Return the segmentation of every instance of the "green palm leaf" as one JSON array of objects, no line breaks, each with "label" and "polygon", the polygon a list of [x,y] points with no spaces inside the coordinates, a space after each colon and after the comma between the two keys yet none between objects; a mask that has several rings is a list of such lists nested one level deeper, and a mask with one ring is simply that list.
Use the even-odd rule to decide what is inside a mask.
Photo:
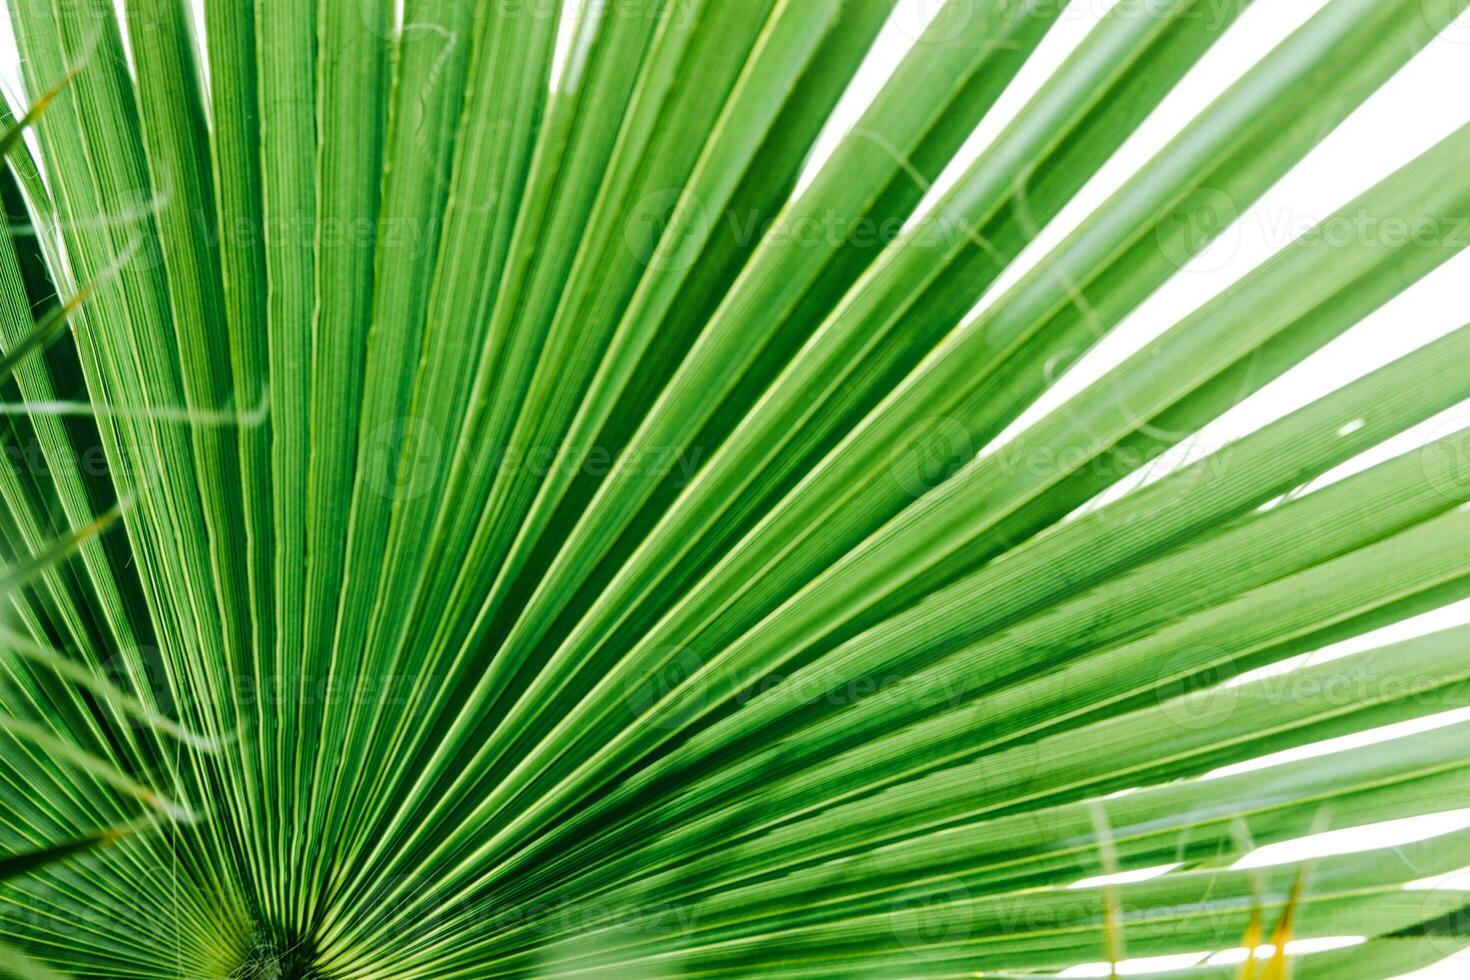
[{"label": "green palm leaf", "polygon": [[[848,131],[826,130],[901,8],[895,0],[515,0],[202,0],[7,0],[31,108],[0,118],[8,233],[0,244],[0,580],[0,973],[127,978],[1042,977],[1157,960],[1176,978],[1394,977],[1470,947],[1462,890],[1411,885],[1470,866],[1470,831],[1255,867],[1257,849],[1461,808],[1470,794],[1470,626],[1393,639],[1367,635],[1470,596],[1470,433],[1445,430],[1407,453],[1382,447],[1470,399],[1470,325],[1395,359],[1207,455],[1174,466],[1192,439],[1458,254],[1470,208],[1470,127],[1450,134],[1046,413],[1040,399],[1468,7],[1470,0],[1332,0],[1231,85],[1067,235],[1052,227],[1250,5],[1249,0],[1120,0],[964,167],[955,163],[1067,13],[1058,2],[947,0]],[[1304,656],[1345,640],[1348,652],[1303,667]],[[1414,234],[1334,234],[1357,222]]]}]

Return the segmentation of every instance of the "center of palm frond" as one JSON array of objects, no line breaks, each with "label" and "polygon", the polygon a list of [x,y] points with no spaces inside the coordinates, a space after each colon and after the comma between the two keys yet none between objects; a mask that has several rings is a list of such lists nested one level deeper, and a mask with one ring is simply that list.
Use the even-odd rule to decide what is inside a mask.
[{"label": "center of palm frond", "polygon": [[253,947],[243,963],[233,976],[231,980],[322,980],[322,975],[314,967],[315,951],[307,942],[300,942],[292,944],[268,940],[262,940]]}]

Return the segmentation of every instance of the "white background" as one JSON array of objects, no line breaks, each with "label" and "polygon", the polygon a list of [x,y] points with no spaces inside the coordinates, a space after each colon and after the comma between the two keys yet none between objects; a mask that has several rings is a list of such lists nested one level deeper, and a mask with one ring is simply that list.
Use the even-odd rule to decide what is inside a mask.
[{"label": "white background", "polygon": [[[1469,14],[1438,39],[1241,218],[1239,224],[1147,302],[1059,384],[1021,424],[1030,421],[1251,270],[1310,222],[1322,218],[1470,120],[1470,18]],[[1470,320],[1470,254],[1459,255],[1315,357],[1214,424],[1186,449],[1197,454],[1219,446]],[[1283,38],[1327,4],[1328,0],[1261,0],[1252,5],[989,295],[994,296],[1048,250],[1221,92]],[[950,181],[974,158],[1116,0],[1075,0],[948,173]],[[941,6],[943,0],[899,0],[898,8],[819,145],[810,169],[817,167]],[[1263,850],[1246,860],[1258,864],[1406,842],[1470,825],[1470,808]],[[1470,620],[1470,602],[1310,656],[1313,662]],[[1327,479],[1337,477],[1470,424],[1468,404],[1396,440]],[[14,104],[20,104],[18,72],[6,14],[0,10],[0,75]],[[1459,713],[1290,754],[1295,757],[1401,735],[1462,719]],[[1470,952],[1413,976],[1460,979],[1470,973]],[[1132,974],[1199,963],[1201,956],[1124,963],[1121,972]],[[1105,965],[1070,970],[1072,976],[1108,975]],[[1470,873],[1446,883],[1470,890]],[[1470,807],[1470,800],[1445,800],[1445,807]]]}]

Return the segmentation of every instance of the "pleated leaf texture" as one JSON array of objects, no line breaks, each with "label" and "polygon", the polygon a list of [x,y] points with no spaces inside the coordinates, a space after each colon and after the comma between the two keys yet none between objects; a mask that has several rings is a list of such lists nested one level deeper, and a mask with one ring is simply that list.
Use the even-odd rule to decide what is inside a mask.
[{"label": "pleated leaf texture", "polygon": [[[1470,326],[1450,333],[1186,464],[1168,465],[1194,436],[1440,266],[1470,240],[1470,128],[1452,133],[1046,413],[1027,410],[1469,7],[1470,0],[1331,0],[1216,97],[1094,211],[1016,274],[1006,273],[1244,12],[1251,0],[1119,0],[967,165],[949,167],[1065,13],[1056,0],[948,0],[829,155],[813,155],[896,0],[204,0],[201,23],[182,0],[7,0],[26,90],[4,117],[0,521],[6,613],[0,627],[0,969],[20,978],[321,978],[1033,977],[1196,953],[1172,978],[1392,978],[1470,947],[1470,892],[1414,884],[1470,866],[1470,831],[1292,861],[1292,840],[1465,807],[1470,799],[1470,720],[1391,740],[1349,738],[1470,708],[1470,627],[1377,644],[1281,674],[1305,655],[1470,597],[1470,430],[1442,427],[1419,448],[1346,463],[1470,401]],[[1333,234],[1361,222],[1412,234]],[[1282,863],[1240,862],[1270,844]]]}]

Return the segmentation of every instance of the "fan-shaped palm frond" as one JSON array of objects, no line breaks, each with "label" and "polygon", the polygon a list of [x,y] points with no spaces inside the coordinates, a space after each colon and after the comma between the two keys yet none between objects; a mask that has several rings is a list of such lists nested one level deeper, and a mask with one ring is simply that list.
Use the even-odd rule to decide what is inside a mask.
[{"label": "fan-shaped palm frond", "polygon": [[0,629],[0,969],[25,977],[329,978],[1050,976],[1081,965],[1197,953],[1178,978],[1391,977],[1470,947],[1464,891],[1403,886],[1470,865],[1470,831],[1299,862],[1241,862],[1260,847],[1462,807],[1470,795],[1470,683],[1470,626],[1399,640],[1303,667],[1294,658],[1470,596],[1470,429],[1338,474],[1341,466],[1470,399],[1470,326],[1450,333],[1207,455],[1155,471],[1192,438],[1460,251],[1470,211],[1470,128],[1451,134],[1047,413],[1034,408],[1062,377],[1460,14],[1470,0],[1330,0],[1021,274],[1014,265],[1247,8],[1250,0],[1120,0],[967,167],[951,165],[1064,13],[1055,0],[947,0],[864,113],[808,175],[808,159],[896,6],[888,0],[402,0],[204,0],[200,37],[183,0],[8,0],[31,110],[5,116],[0,360],[0,524],[9,619]]}]

